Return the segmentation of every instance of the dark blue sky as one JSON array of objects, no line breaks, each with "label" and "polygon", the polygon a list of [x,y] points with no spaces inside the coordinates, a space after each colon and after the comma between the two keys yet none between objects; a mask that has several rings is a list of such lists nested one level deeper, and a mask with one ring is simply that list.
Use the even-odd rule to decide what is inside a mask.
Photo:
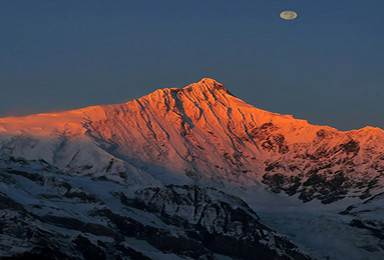
[{"label": "dark blue sky", "polygon": [[[384,128],[384,0],[259,0],[255,1],[197,0],[113,0],[65,0],[0,0],[0,116],[27,114],[79,108],[91,105],[119,103],[143,96],[159,88],[172,87],[182,87],[206,77],[213,78],[222,83],[238,97],[259,108],[284,114],[290,114],[314,124],[325,124],[344,130],[360,128],[369,125]],[[298,19],[291,21],[280,20],[279,13],[284,10],[295,10],[299,15]]]}]

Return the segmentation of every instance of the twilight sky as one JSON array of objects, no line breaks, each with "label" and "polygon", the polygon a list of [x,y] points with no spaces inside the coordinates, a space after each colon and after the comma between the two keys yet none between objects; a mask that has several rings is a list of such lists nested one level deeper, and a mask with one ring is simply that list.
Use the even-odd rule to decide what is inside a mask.
[{"label": "twilight sky", "polygon": [[[213,78],[223,84],[238,97],[259,108],[283,114],[292,114],[295,118],[306,119],[313,124],[329,125],[342,130],[356,129],[369,125],[384,128],[384,0],[239,0],[235,1],[219,0],[64,0],[0,0],[0,116],[29,114],[79,108],[92,105],[120,103],[142,96],[160,88],[173,87],[182,87],[206,77]],[[295,10],[299,15],[296,20],[286,21],[279,18],[279,13],[285,10]]]}]

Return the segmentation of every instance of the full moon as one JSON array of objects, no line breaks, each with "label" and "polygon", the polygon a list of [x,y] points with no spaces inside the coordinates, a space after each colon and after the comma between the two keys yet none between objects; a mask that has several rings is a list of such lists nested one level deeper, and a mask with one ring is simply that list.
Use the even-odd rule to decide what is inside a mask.
[{"label": "full moon", "polygon": [[296,12],[292,11],[284,11],[280,13],[280,17],[283,19],[288,20],[292,20],[294,19],[298,17],[296,16],[298,16]]}]

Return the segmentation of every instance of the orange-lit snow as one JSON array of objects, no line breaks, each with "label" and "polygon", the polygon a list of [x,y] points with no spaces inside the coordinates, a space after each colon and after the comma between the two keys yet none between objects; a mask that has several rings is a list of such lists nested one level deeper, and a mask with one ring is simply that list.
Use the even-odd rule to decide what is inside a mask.
[{"label": "orange-lit snow", "polygon": [[[310,125],[307,121],[295,119],[291,116],[268,112],[254,107],[231,95],[226,88],[214,80],[206,78],[181,89],[175,88],[161,89],[141,98],[123,104],[96,106],[66,112],[33,115],[24,117],[9,117],[0,119],[0,135],[7,137],[1,142],[3,146],[2,154],[31,159],[43,159],[51,163],[72,169],[79,169],[93,163],[100,166],[86,171],[101,174],[106,171],[125,171],[126,163],[135,161],[138,174],[148,166],[138,166],[137,162],[149,164],[160,167],[166,171],[181,173],[193,179],[202,177],[221,182],[222,178],[251,184],[260,179],[265,167],[270,163],[282,161],[297,166],[297,170],[282,170],[284,174],[294,175],[315,166],[307,165],[312,159],[304,158],[310,154],[327,153],[353,140],[358,142],[359,152],[352,157],[349,153],[335,153],[331,158],[319,159],[314,163],[321,166],[331,159],[335,164],[347,158],[352,160],[360,172],[376,174],[366,165],[374,165],[377,156],[384,151],[384,131],[378,128],[367,127],[359,130],[343,132],[327,126]],[[20,136],[25,139],[12,141],[11,136]],[[112,170],[107,168],[112,158],[114,161]],[[335,167],[348,167],[343,164]],[[88,147],[86,151],[81,147]]]}]

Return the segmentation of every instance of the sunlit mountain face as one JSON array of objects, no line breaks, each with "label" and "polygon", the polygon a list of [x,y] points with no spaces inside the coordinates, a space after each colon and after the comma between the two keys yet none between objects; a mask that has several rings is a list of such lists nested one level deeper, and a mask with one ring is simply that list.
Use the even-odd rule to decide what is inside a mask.
[{"label": "sunlit mountain face", "polygon": [[[384,253],[384,244],[381,232],[384,223],[380,214],[384,209],[379,202],[384,189],[384,133],[382,129],[370,127],[344,132],[328,126],[317,126],[291,116],[268,112],[249,105],[231,94],[224,86],[212,79],[204,78],[200,82],[181,88],[160,89],[146,96],[122,104],[95,106],[69,111],[0,119],[0,220],[1,256],[10,258],[40,256],[56,259],[113,259],[119,255],[123,259],[229,259],[380,259]],[[360,216],[366,207],[369,218],[361,220]]]}]

